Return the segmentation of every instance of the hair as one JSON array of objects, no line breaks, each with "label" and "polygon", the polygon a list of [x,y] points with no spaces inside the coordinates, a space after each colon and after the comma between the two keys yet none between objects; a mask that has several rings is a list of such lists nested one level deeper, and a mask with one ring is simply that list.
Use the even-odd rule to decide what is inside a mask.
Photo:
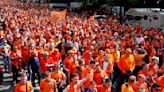
[{"label": "hair", "polygon": [[93,61],[91,61],[90,64],[95,64],[95,62]]},{"label": "hair", "polygon": [[72,82],[72,80],[73,78],[78,77],[78,74],[76,73],[72,74],[71,74],[70,78]]},{"label": "hair", "polygon": [[111,82],[111,80],[107,77],[106,77],[103,79],[103,83]]},{"label": "hair", "polygon": [[48,77],[50,74],[50,72],[48,71],[45,72],[45,77]]},{"label": "hair", "polygon": [[21,72],[21,77],[26,77],[27,75],[24,71],[22,74]]},{"label": "hair", "polygon": [[136,81],[136,77],[133,75],[129,77],[128,81],[131,82],[135,82]]}]

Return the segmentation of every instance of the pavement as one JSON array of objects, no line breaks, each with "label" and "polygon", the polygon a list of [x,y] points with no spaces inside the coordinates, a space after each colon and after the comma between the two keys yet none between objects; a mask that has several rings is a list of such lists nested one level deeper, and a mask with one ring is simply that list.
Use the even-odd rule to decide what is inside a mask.
[{"label": "pavement", "polygon": [[[15,85],[12,85],[12,80],[13,82],[12,76],[13,75],[9,73],[5,73],[3,68],[3,81],[1,85],[0,83],[0,92],[14,92],[14,89]],[[40,90],[38,83],[35,88],[34,86],[34,92],[39,92],[39,88]],[[0,56],[0,66],[4,67],[3,66],[3,62]],[[20,77],[18,77],[18,80],[20,80]],[[36,81],[36,83],[37,83],[37,82]]]}]

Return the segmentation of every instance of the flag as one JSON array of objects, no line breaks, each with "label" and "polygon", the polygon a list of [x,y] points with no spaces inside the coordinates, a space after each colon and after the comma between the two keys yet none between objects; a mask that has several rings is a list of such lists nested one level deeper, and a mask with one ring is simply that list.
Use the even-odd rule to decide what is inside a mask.
[{"label": "flag", "polygon": [[67,10],[59,11],[57,11],[53,10],[55,11],[51,11],[51,22],[53,23],[57,23],[55,22],[60,21],[65,20],[67,12]]}]

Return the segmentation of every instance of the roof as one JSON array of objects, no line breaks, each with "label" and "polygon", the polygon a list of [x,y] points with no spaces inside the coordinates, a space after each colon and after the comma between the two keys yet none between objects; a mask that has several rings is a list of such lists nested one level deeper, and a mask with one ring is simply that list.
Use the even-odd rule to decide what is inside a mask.
[{"label": "roof", "polygon": [[156,14],[164,15],[164,11],[160,11],[162,10],[159,8],[131,8],[124,14],[129,15],[141,15],[139,16],[143,15],[144,16],[145,14],[158,15]]}]

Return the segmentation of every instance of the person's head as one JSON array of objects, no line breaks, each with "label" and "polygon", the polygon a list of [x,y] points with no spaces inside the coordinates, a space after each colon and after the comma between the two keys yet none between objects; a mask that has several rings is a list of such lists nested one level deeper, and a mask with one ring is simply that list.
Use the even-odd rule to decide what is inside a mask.
[{"label": "person's head", "polygon": [[90,62],[90,66],[93,70],[95,66],[95,62],[93,61]]},{"label": "person's head", "polygon": [[136,77],[133,75],[131,75],[128,80],[128,84],[133,85],[133,84],[136,80]]},{"label": "person's head", "polygon": [[153,65],[157,65],[159,62],[159,57],[153,56],[152,59],[152,63],[151,64]]},{"label": "person's head", "polygon": [[54,63],[54,71],[59,71],[60,67],[60,65],[56,63]]},{"label": "person's head", "polygon": [[100,72],[101,70],[101,68],[99,64],[96,64],[95,69],[96,71]]},{"label": "person's head", "polygon": [[110,79],[107,77],[103,79],[103,84],[105,88],[107,88],[111,87],[112,83]]},{"label": "person's head", "polygon": [[27,74],[26,73],[22,73],[21,75],[21,79],[20,80],[21,84],[26,84],[27,80]]},{"label": "person's head", "polygon": [[126,49],[125,53],[128,57],[132,52],[130,48],[129,47],[128,49]]},{"label": "person's head", "polygon": [[48,71],[46,71],[45,76],[46,80],[49,81],[50,81],[51,77],[51,73]]},{"label": "person's head", "polygon": [[19,48],[16,46],[15,46],[13,47],[13,51],[15,51]]},{"label": "person's head", "polygon": [[149,69],[149,65],[147,64],[143,64],[142,70],[144,71],[148,71]]},{"label": "person's head", "polygon": [[74,73],[76,74],[72,74],[71,77],[71,82],[73,82],[75,84],[78,82],[79,78],[78,74]]},{"label": "person's head", "polygon": [[73,50],[69,50],[68,52],[68,56],[71,57],[73,57],[74,53],[74,51]]},{"label": "person's head", "polygon": [[93,80],[92,82],[91,80],[89,88],[90,88],[93,92],[96,87],[96,84]]},{"label": "person's head", "polygon": [[151,90],[151,92],[161,92],[161,90],[160,85],[156,84],[153,84]]},{"label": "person's head", "polygon": [[143,83],[147,80],[146,79],[145,75],[141,74],[138,76],[138,81],[139,83]]}]

